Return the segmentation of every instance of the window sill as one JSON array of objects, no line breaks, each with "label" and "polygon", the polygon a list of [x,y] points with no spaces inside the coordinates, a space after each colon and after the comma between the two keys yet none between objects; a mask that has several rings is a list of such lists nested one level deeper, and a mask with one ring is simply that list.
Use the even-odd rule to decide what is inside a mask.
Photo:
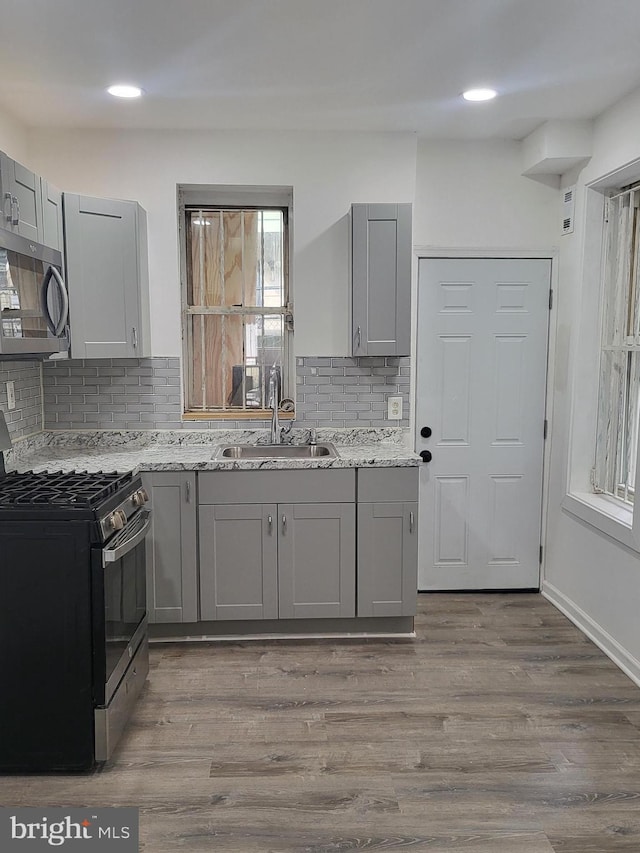
[{"label": "window sill", "polygon": [[[182,420],[203,421],[228,420],[237,421],[252,421],[259,420],[263,421],[270,420],[272,416],[272,409],[260,410],[229,410],[202,411],[184,412],[182,415]],[[296,414],[292,412],[278,412],[278,419],[282,421],[294,420]]]},{"label": "window sill", "polygon": [[640,552],[640,545],[635,538],[633,530],[633,510],[610,497],[605,495],[582,492],[577,492],[566,495],[562,503],[562,508],[569,513],[629,548]]}]

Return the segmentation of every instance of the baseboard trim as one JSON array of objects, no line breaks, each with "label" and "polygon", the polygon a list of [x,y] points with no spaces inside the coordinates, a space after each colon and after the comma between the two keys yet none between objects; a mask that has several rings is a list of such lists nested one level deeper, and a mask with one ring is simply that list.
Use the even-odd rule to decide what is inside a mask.
[{"label": "baseboard trim", "polygon": [[633,656],[592,618],[563,593],[547,581],[543,581],[541,593],[548,600],[582,631],[591,640],[630,678],[640,687],[640,661]]}]

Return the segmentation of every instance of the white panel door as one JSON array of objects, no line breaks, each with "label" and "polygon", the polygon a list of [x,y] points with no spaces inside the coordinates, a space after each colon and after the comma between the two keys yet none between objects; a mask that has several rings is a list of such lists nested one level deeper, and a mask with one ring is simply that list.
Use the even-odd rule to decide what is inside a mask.
[{"label": "white panel door", "polygon": [[[539,559],[549,299],[551,260],[542,259],[421,259],[419,264],[416,450],[432,452],[432,460],[420,467],[419,588],[423,590],[538,588],[539,584]],[[420,434],[424,426],[433,430],[429,438]]]}]

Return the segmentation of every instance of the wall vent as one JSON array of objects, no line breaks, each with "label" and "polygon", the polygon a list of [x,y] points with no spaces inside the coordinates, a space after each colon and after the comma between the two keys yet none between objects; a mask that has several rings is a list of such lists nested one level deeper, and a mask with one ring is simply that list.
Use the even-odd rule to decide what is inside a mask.
[{"label": "wall vent", "polygon": [[562,219],[562,234],[574,233],[574,207],[575,185],[564,189],[563,192]]}]

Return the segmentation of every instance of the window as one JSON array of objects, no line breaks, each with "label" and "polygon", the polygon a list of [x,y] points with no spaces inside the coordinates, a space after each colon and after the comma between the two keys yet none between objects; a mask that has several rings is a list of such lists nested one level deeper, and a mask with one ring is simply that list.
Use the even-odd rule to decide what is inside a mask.
[{"label": "window", "polygon": [[636,185],[611,197],[605,207],[605,267],[603,293],[603,317],[601,347],[594,485],[595,491],[605,493],[630,504],[634,502],[640,404],[640,288],[638,284],[640,244],[640,186]]},{"label": "window", "polygon": [[268,404],[269,372],[274,365],[281,379],[281,398],[290,396],[290,358],[293,321],[289,284],[289,244],[290,192],[242,188],[192,188],[182,188],[179,198],[182,233],[184,392],[185,414],[194,417],[226,416],[237,419],[263,416]]}]

